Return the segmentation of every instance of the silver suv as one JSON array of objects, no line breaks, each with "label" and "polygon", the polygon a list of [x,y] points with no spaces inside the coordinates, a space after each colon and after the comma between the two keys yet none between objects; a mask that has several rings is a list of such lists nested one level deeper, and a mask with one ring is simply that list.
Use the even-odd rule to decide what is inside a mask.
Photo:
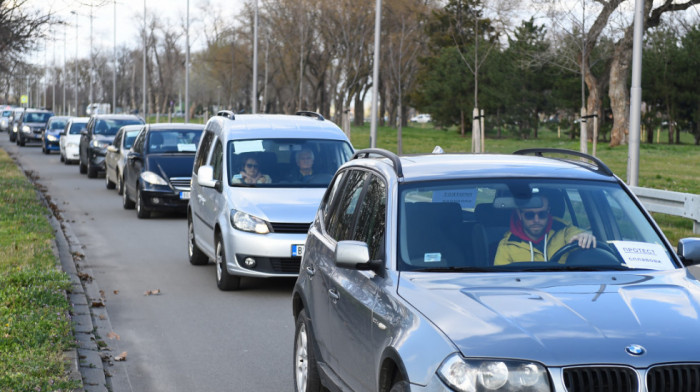
[{"label": "silver suv", "polygon": [[316,113],[300,112],[295,115],[238,115],[224,110],[208,121],[197,151],[193,168],[191,195],[188,207],[188,251],[190,264],[199,265],[207,264],[210,259],[215,261],[217,286],[222,290],[237,290],[242,276],[262,278],[273,277],[297,277],[307,232],[324,192],[337,169],[353,155],[353,148],[342,130]]},{"label": "silver suv", "polygon": [[686,391],[697,390],[700,358],[696,336],[700,327],[700,284],[684,266],[700,262],[700,239],[682,239],[677,253],[631,191],[599,159],[572,151],[545,149],[519,151],[513,155],[445,154],[399,157],[385,150],[360,150],[336,174],[325,195],[308,234],[301,269],[293,293],[293,314],[296,320],[293,369],[296,391],[342,390],[365,391],[556,392],[573,391]]}]

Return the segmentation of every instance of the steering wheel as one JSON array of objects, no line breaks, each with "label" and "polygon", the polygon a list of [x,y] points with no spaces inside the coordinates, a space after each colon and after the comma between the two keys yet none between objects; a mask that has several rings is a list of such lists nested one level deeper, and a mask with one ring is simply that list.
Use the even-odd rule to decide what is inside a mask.
[{"label": "steering wheel", "polygon": [[[608,243],[601,241],[597,241],[595,248],[580,248],[577,241],[575,241],[565,245],[554,253],[548,261],[554,263],[558,263],[561,258],[566,254],[571,252],[588,251],[604,251],[607,253],[604,258],[604,261],[610,261],[610,255],[616,264],[620,263],[618,254]],[[606,262],[602,264],[614,264],[610,262]],[[590,264],[601,264],[596,262]],[[568,265],[568,259],[567,262]]]}]

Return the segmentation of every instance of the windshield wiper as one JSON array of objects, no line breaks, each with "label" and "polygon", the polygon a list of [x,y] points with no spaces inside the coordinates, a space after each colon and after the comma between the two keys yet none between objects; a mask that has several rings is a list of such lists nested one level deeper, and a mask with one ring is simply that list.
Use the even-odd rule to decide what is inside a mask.
[{"label": "windshield wiper", "polygon": [[450,266],[452,267],[446,267],[426,268],[422,269],[410,270],[410,272],[494,272],[500,269],[496,267],[459,267]]},{"label": "windshield wiper", "polygon": [[530,272],[551,271],[625,271],[629,270],[629,268],[618,265],[619,266],[609,265],[562,265],[561,266],[539,267],[524,268],[512,269],[518,271]]}]

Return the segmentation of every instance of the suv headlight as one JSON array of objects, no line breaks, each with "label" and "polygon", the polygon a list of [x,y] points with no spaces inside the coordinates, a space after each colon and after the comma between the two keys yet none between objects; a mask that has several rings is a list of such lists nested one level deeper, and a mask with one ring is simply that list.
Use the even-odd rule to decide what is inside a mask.
[{"label": "suv headlight", "polygon": [[22,126],[22,132],[27,133],[31,133],[32,131],[30,127],[26,125]]},{"label": "suv headlight", "polygon": [[91,143],[90,143],[93,148],[101,149],[105,149],[111,143],[107,143],[99,140],[92,140]]},{"label": "suv headlight", "polygon": [[142,173],[141,173],[140,177],[144,182],[155,185],[163,185],[167,186],[168,185],[167,181],[162,178],[162,177],[155,173],[150,171],[146,171]]},{"label": "suv headlight", "polygon": [[551,392],[547,370],[540,364],[533,362],[510,360],[466,360],[456,353],[445,360],[438,370],[438,375],[444,382],[457,391],[464,392],[488,391],[511,392]]},{"label": "suv headlight", "polygon": [[243,212],[232,209],[230,212],[230,222],[233,227],[239,230],[249,232],[253,232],[261,234],[266,234],[270,232],[267,224],[265,220]]}]

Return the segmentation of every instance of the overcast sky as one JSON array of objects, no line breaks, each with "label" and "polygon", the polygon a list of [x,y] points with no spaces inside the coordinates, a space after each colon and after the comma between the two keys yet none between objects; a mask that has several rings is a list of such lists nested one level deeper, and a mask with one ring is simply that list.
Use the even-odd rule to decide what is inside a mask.
[{"label": "overcast sky", "polygon": [[[114,26],[115,0],[29,0],[32,6],[45,10],[50,9],[54,15],[68,23],[65,29],[66,42],[65,47],[67,60],[70,61],[75,58],[77,48],[79,58],[87,58],[90,50],[90,19],[91,7],[93,16],[92,23],[93,46],[96,51],[101,49],[111,55],[113,46],[115,30]],[[157,14],[161,20],[175,26],[186,19],[188,0],[116,0],[116,36],[117,46],[126,45],[132,47],[136,46],[143,23],[144,2],[148,14]],[[224,16],[233,18],[242,11],[244,3],[249,0],[189,0],[190,30],[190,42],[193,50],[202,47],[204,40],[203,34],[196,30],[202,26],[196,22],[203,14],[202,8],[206,8],[210,12],[221,12]],[[63,62],[64,42],[64,26],[55,26],[54,30],[56,63]],[[44,43],[39,42],[39,51],[33,55],[35,63],[44,62]],[[52,40],[46,43],[47,62],[52,63],[54,49]],[[76,46],[76,15],[70,12],[77,12],[78,40]]]}]

